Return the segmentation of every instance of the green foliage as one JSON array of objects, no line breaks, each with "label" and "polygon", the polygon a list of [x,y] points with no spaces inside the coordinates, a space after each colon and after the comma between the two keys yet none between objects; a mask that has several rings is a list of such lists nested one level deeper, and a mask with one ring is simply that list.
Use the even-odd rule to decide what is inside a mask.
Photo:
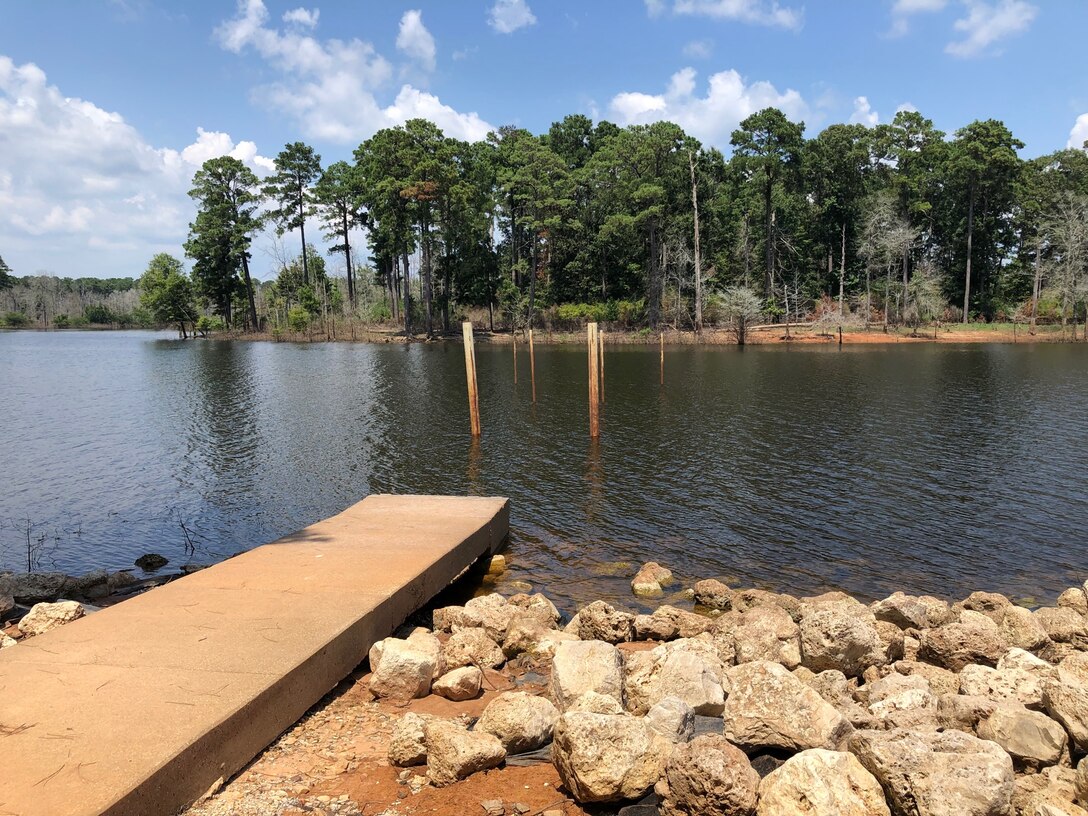
[{"label": "green foliage", "polygon": [[312,319],[311,312],[301,305],[293,307],[289,310],[287,318],[288,325],[291,330],[297,333],[301,333],[306,331],[310,324]]},{"label": "green foliage", "polygon": [[83,315],[90,324],[109,325],[119,322],[119,316],[115,314],[106,306],[94,304],[91,304],[85,307]]},{"label": "green foliage", "polygon": [[14,328],[26,327],[30,322],[28,316],[22,312],[10,311],[4,315],[4,325]]},{"label": "green foliage", "polygon": [[383,323],[392,320],[392,313],[388,305],[382,301],[371,304],[366,314],[367,321],[373,323]]},{"label": "green foliage", "polygon": [[54,317],[53,322],[54,328],[61,329],[70,328],[70,320],[68,314],[59,314]]},{"label": "green foliage", "polygon": [[0,256],[0,291],[11,288],[13,286],[13,282],[11,274],[11,270],[7,263]]},{"label": "green foliage", "polygon": [[187,334],[186,326],[194,322],[196,313],[192,283],[184,271],[181,261],[165,253],[160,253],[153,257],[140,281],[141,305],[148,310],[153,321],[160,324],[177,326],[183,337]]}]

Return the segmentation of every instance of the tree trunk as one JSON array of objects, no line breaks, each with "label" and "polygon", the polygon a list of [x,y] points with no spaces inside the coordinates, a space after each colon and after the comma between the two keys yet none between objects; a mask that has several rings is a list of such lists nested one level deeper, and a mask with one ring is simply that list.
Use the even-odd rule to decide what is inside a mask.
[{"label": "tree trunk", "polygon": [[342,225],[344,241],[344,249],[346,265],[347,283],[349,302],[352,312],[354,311],[356,300],[351,257],[351,249],[349,239],[349,229],[346,208],[342,214]]},{"label": "tree trunk", "polygon": [[[909,304],[908,272],[909,266],[909,246],[905,246],[903,253],[902,279],[903,289],[903,297],[902,301],[904,311]],[[902,312],[900,316],[902,318]]]},{"label": "tree trunk", "polygon": [[844,289],[846,250],[846,224],[844,220],[842,225],[841,234],[841,250],[839,280],[839,310],[840,318],[844,316]]},{"label": "tree trunk", "polygon": [[405,331],[407,337],[411,337],[411,305],[412,303],[411,296],[409,266],[409,260],[406,246],[402,253],[402,269],[404,281],[404,287],[403,308]]},{"label": "tree trunk", "polygon": [[649,245],[648,316],[651,327],[656,327],[660,319],[662,294],[662,282],[660,258],[661,251],[658,239],[656,223],[651,219],[648,233]]},{"label": "tree trunk", "polygon": [[[537,274],[538,248],[537,236],[534,234],[530,257],[531,263],[531,267],[529,271],[529,293],[527,327],[531,330],[533,326],[535,303],[535,290]],[[511,329],[516,332],[516,325]]]},{"label": "tree trunk", "polygon": [[973,224],[976,192],[975,191],[975,184],[973,180],[970,187],[968,220],[967,225],[967,252],[965,278],[965,288],[963,314],[962,323],[967,324],[969,316],[969,308],[972,261],[973,235]]},{"label": "tree trunk", "polygon": [[243,251],[242,256],[242,264],[249,309],[249,316],[254,332],[259,329],[253,289],[248,263],[248,253]]},{"label": "tree trunk", "polygon": [[299,184],[299,206],[300,228],[302,247],[302,255],[304,278],[304,285],[309,285],[308,266],[305,236],[304,193],[303,185]]},{"label": "tree trunk", "polygon": [[691,190],[693,210],[694,230],[693,238],[694,250],[695,296],[695,333],[700,333],[702,329],[703,317],[702,288],[701,256],[698,193],[694,159],[693,155],[689,150],[689,164],[691,179]]},{"label": "tree trunk", "polygon": [[431,236],[428,218],[424,218],[421,222],[422,245],[421,249],[422,293],[424,304],[426,328],[427,338],[433,337],[433,276],[431,264],[432,257]]},{"label": "tree trunk", "polygon": [[770,299],[773,288],[774,254],[774,243],[773,234],[774,222],[772,202],[773,181],[769,176],[765,186],[764,198],[766,235],[765,258],[765,272],[764,295],[765,299]]},{"label": "tree trunk", "polygon": [[1037,244],[1035,263],[1033,291],[1030,325],[1030,333],[1034,336],[1036,328],[1036,319],[1040,292],[1042,269],[1041,263],[1042,241],[1040,237]]}]

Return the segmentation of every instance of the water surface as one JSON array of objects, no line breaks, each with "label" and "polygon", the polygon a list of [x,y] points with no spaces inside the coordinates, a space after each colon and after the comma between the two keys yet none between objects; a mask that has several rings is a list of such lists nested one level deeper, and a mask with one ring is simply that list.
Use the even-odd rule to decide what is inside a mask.
[{"label": "water surface", "polygon": [[839,588],[870,599],[900,588],[954,598],[980,588],[1046,600],[1088,576],[1086,474],[1088,470],[1088,348],[1078,345],[901,345],[854,347],[678,348],[666,351],[666,383],[659,387],[657,348],[609,348],[600,444],[588,440],[584,349],[537,347],[537,404],[531,403],[527,354],[519,344],[519,383],[514,386],[511,347],[477,343],[483,440],[473,445],[468,432],[462,348],[458,345],[289,344],[172,340],[170,335],[138,332],[0,333],[0,412],[5,427],[0,455],[0,567],[25,569],[28,519],[34,566],[71,571],[127,567],[143,551],[159,551],[177,564],[212,561],[281,536],[335,512],[373,491],[503,495],[513,500],[512,579],[527,580],[566,606],[596,595],[630,602],[628,562],[658,559],[686,579],[712,576],[799,594]]}]

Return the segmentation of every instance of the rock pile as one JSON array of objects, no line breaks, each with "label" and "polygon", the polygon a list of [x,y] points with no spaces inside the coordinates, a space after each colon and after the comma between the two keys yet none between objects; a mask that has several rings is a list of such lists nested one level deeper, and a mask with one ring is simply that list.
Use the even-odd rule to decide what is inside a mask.
[{"label": "rock pile", "polygon": [[565,787],[579,803],[625,802],[656,794],[659,812],[667,816],[804,814],[814,816],[1088,816],[1088,653],[1088,585],[1063,592],[1057,607],[1029,611],[993,593],[976,593],[957,603],[899,593],[867,606],[840,592],[801,599],[758,590],[735,590],[712,579],[695,584],[695,597],[705,615],[664,605],[649,615],[634,614],[599,601],[585,606],[561,629],[555,607],[543,595],[487,596],[434,612],[435,630],[384,641],[374,649],[371,691],[377,696],[467,695],[480,688],[466,670],[482,671],[512,659],[537,661],[549,671],[547,699],[515,691],[497,695],[474,724],[407,715],[398,725],[388,756],[398,766],[427,765],[427,777],[437,786],[501,764],[507,756],[550,747],[550,757]]}]

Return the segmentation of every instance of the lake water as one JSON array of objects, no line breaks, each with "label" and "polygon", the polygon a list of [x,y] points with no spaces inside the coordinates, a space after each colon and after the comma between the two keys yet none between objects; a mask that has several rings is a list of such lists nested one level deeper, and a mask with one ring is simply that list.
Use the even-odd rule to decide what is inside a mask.
[{"label": "lake water", "polygon": [[710,576],[799,594],[838,588],[868,599],[899,589],[955,598],[981,588],[1044,601],[1088,577],[1085,529],[1088,518],[1088,347],[1080,345],[680,348],[666,350],[666,382],[659,387],[656,347],[609,348],[600,444],[588,440],[584,348],[537,348],[537,404],[530,400],[528,357],[519,343],[520,382],[514,386],[510,347],[477,343],[483,439],[475,446],[469,436],[461,345],[288,344],[175,340],[158,333],[0,332],[0,475],[0,568],[25,569],[28,519],[34,566],[72,571],[128,567],[141,552],[159,551],[175,565],[213,561],[296,530],[377,491],[504,495],[512,500],[511,580],[527,580],[565,607],[598,596],[630,603],[628,562],[658,559],[686,580]]}]

